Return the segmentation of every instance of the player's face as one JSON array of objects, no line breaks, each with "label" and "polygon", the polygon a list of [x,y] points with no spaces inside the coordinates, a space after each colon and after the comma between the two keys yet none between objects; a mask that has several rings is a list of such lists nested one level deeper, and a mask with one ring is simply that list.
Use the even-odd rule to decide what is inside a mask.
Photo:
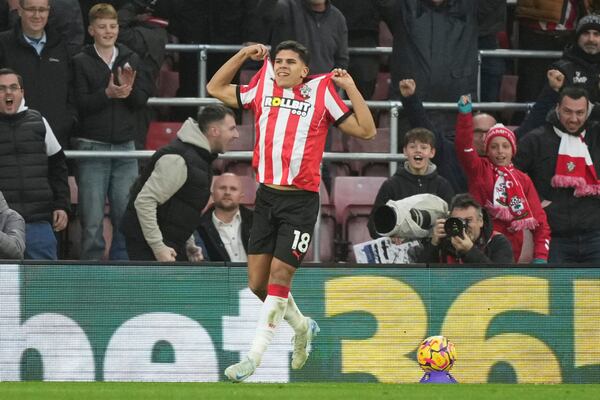
[{"label": "player's face", "polygon": [[243,196],[240,179],[234,175],[225,174],[217,178],[213,186],[213,191],[212,193],[215,207],[228,211],[233,211],[237,209]]},{"label": "player's face", "polygon": [[512,151],[512,147],[510,143],[507,139],[503,137],[498,136],[493,138],[490,142],[488,146],[487,155],[488,159],[495,165],[500,166],[506,166],[510,165],[513,156]]},{"label": "player's face", "polygon": [[465,232],[474,244],[479,237],[480,237],[483,226],[483,218],[479,216],[478,212],[476,208],[470,206],[470,207],[462,209],[463,208],[456,208],[452,210],[451,215],[453,217],[460,218],[464,220],[466,224]]},{"label": "player's face", "polygon": [[589,29],[580,34],[578,41],[578,45],[584,52],[588,54],[593,55],[600,53],[600,32],[593,29]]},{"label": "player's face", "polygon": [[404,148],[404,154],[407,158],[410,170],[413,174],[420,175],[424,175],[427,171],[429,164],[429,160],[435,156],[435,149],[429,144],[416,140],[407,144]]},{"label": "player's face", "polygon": [[25,34],[33,37],[37,37],[41,36],[48,21],[49,11],[50,9],[48,0],[25,0],[22,7],[20,6],[18,10],[18,13],[21,19],[21,26]]},{"label": "player's face", "polygon": [[8,74],[4,75],[0,75],[0,113],[5,114],[14,114],[17,112],[23,98],[23,90],[21,87],[15,74]]},{"label": "player's face", "polygon": [[216,153],[225,153],[228,149],[229,146],[232,141],[239,137],[239,134],[235,120],[231,115],[226,115],[224,119],[210,125],[211,135],[215,137],[212,143],[211,141],[211,150]]},{"label": "player's face", "polygon": [[297,53],[291,50],[280,50],[277,54],[273,63],[275,75],[275,78],[277,85],[283,88],[291,88],[301,83],[308,74],[308,67],[301,59]]},{"label": "player's face", "polygon": [[584,97],[577,99],[573,99],[565,95],[557,107],[558,117],[561,123],[566,129],[568,133],[574,134],[581,128],[587,119],[588,109],[588,100]]},{"label": "player's face", "polygon": [[94,38],[94,42],[96,46],[103,48],[112,48],[114,45],[118,36],[119,31],[119,27],[117,19],[103,18],[98,18],[91,23],[88,28],[89,35]]}]

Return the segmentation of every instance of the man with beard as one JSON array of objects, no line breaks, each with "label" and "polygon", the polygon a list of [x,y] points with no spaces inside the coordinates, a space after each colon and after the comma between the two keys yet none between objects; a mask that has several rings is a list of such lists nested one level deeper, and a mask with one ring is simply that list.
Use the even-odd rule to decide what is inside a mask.
[{"label": "man with beard", "polygon": [[589,95],[583,87],[569,86],[561,90],[555,112],[549,114],[545,125],[534,130],[520,140],[514,163],[519,169],[528,174],[534,183],[547,216],[552,234],[548,262],[600,262],[600,183],[597,178],[600,171],[600,124],[596,121],[589,119],[590,111]]},{"label": "man with beard", "polygon": [[576,85],[585,88],[589,95],[592,102],[600,102],[600,15],[591,14],[581,18],[577,25],[575,41],[565,47],[562,58],[552,64],[547,73],[548,81],[537,98],[535,106],[516,132],[518,138],[543,124],[547,113],[554,107],[558,100],[560,87]]},{"label": "man with beard", "polygon": [[223,261],[246,262],[249,236],[252,223],[252,210],[240,205],[241,200],[244,195],[240,178],[232,173],[224,173],[215,179],[212,189],[212,196],[215,204],[204,213],[198,231],[207,250],[206,259],[212,261]]}]

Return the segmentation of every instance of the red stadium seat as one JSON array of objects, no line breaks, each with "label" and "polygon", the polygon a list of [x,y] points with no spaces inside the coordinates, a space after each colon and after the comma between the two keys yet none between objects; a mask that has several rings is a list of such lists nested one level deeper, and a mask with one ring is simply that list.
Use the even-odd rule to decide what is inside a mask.
[{"label": "red stadium seat", "polygon": [[240,72],[239,80],[240,84],[245,85],[249,83],[251,79],[258,71],[253,69],[242,69]]},{"label": "red stadium seat", "polygon": [[[355,153],[390,153],[390,128],[377,128],[377,136],[372,140],[367,141],[351,137],[348,139],[348,152]],[[351,169],[361,176],[389,176],[389,163],[385,162],[363,161],[351,161],[350,164]],[[378,171],[377,174],[372,171]]]},{"label": "red stadium seat", "polygon": [[146,150],[155,150],[169,143],[176,138],[176,134],[182,126],[182,122],[164,122],[152,121],[149,126],[146,141]]},{"label": "red stadium seat", "polygon": [[372,100],[389,100],[389,91],[391,78],[389,72],[378,72],[377,78],[374,92],[372,96]]},{"label": "red stadium seat", "polygon": [[[328,192],[323,184],[320,184],[320,191],[321,211],[320,220],[320,262],[326,262],[333,261],[334,257],[335,220],[333,205],[331,204]],[[306,261],[314,261],[314,246],[317,244],[313,241],[309,249],[305,258]]]},{"label": "red stadium seat", "polygon": [[386,24],[382,21],[381,21],[379,25],[379,46],[382,47],[392,47],[393,43],[393,35]]},{"label": "red stadium seat", "polygon": [[[344,134],[339,129],[335,127],[331,127],[329,131],[329,140],[331,144],[330,150],[331,152],[346,153],[348,152],[348,141],[350,136]],[[329,172],[332,177],[339,176],[347,176],[351,174],[351,169],[349,161],[332,161],[328,163]]]},{"label": "red stadium seat", "polygon": [[[341,261],[346,261],[348,258],[348,246],[350,243],[350,239],[355,240],[367,238],[368,233],[365,235],[369,215],[376,196],[382,184],[387,178],[383,177],[336,177],[333,183],[333,201],[337,223],[340,228],[340,232],[337,236],[339,247],[338,255]],[[351,226],[353,231],[350,235],[349,231]]]}]

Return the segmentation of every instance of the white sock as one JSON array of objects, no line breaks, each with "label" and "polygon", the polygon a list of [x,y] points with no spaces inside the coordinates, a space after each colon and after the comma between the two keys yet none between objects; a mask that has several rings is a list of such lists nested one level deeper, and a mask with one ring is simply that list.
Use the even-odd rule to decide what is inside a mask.
[{"label": "white sock", "polygon": [[281,297],[273,295],[267,295],[261,309],[255,335],[248,357],[254,360],[257,366],[261,363],[262,357],[268,346],[271,342],[277,326],[282,320],[287,308],[288,298]]},{"label": "white sock", "polygon": [[296,333],[301,333],[307,330],[307,323],[306,319],[299,309],[292,296],[291,291],[288,295],[288,301],[286,310],[284,318],[289,325],[293,328]]}]

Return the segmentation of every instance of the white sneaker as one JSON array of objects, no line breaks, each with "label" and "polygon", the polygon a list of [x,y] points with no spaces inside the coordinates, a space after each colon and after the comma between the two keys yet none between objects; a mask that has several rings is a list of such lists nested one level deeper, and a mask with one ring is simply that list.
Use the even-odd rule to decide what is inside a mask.
[{"label": "white sneaker", "polygon": [[296,334],[292,339],[294,346],[292,357],[291,367],[295,370],[300,369],[305,365],[311,350],[311,343],[314,337],[320,332],[320,328],[315,321],[307,317],[307,332],[300,334]]},{"label": "white sneaker", "polygon": [[226,368],[224,372],[228,379],[234,382],[240,382],[246,379],[254,373],[257,367],[254,361],[248,357],[247,357],[240,362],[232,365]]}]

